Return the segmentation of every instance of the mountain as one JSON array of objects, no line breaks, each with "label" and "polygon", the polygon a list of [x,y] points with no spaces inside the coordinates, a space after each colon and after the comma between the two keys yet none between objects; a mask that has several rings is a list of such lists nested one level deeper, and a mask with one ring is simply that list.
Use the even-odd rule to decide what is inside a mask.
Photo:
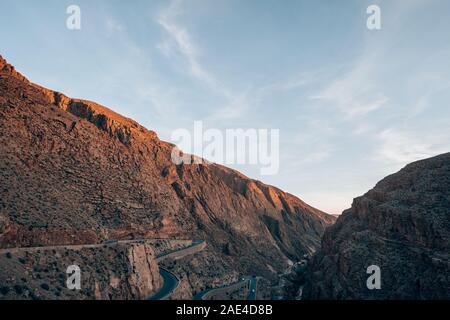
[{"label": "mountain", "polygon": [[[354,200],[351,209],[347,210],[324,234],[321,248],[314,257],[304,278],[306,282],[303,291],[303,299],[450,299],[450,152],[439,156],[410,164],[400,171],[384,179],[365,195]],[[380,267],[381,289],[368,290],[367,281],[374,272],[367,274],[367,268],[373,265]]]},{"label": "mountain", "polygon": [[[336,219],[310,206],[294,196],[223,166],[210,163],[186,165],[175,165],[171,160],[172,144],[160,140],[155,132],[94,102],[69,98],[61,93],[46,89],[30,82],[0,56],[0,175],[2,183],[0,190],[0,248],[101,243],[109,239],[163,238],[205,240],[208,244],[208,251],[223,268],[242,274],[257,274],[273,280],[286,266],[289,259],[296,259],[317,249],[325,229]],[[204,270],[211,270],[211,266],[204,266]]]}]

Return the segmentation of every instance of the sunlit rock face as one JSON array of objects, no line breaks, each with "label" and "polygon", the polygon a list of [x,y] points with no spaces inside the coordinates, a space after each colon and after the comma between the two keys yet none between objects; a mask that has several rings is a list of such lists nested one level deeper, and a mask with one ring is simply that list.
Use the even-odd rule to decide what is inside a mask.
[{"label": "sunlit rock face", "polygon": [[[0,190],[0,248],[65,244],[81,244],[100,243],[109,239],[158,238],[206,240],[211,255],[230,273],[255,274],[273,278],[286,267],[289,259],[296,259],[317,249],[325,228],[334,222],[335,218],[313,208],[299,199],[276,188],[248,178],[238,172],[216,164],[175,165],[171,160],[172,144],[159,140],[156,133],[96,103],[67,97],[63,94],[43,88],[30,82],[14,70],[4,59],[0,58],[0,175],[2,183]],[[137,288],[142,279],[136,279]]]},{"label": "sunlit rock face", "polygon": [[[303,297],[307,299],[450,299],[450,152],[436,157],[410,164],[399,172],[384,179],[365,195],[354,200],[352,208],[348,210],[337,220],[336,224],[328,229],[323,237],[321,250],[317,253],[309,267]],[[366,269],[372,265],[380,267],[381,289],[368,290],[367,281],[372,274],[368,274]]]}]

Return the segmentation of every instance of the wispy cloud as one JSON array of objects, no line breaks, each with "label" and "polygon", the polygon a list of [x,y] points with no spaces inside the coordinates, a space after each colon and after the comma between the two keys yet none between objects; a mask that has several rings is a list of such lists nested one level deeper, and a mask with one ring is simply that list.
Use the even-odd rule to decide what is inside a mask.
[{"label": "wispy cloud", "polygon": [[227,97],[232,96],[229,92],[223,85],[219,84],[217,80],[201,63],[199,59],[200,51],[193,41],[190,33],[177,20],[183,13],[183,5],[184,1],[180,0],[173,0],[165,9],[161,11],[156,20],[159,25],[166,31],[169,37],[164,39],[158,46],[159,50],[167,57],[171,57],[179,55],[184,59],[187,64],[190,75],[196,79],[200,80],[211,88]]},{"label": "wispy cloud", "polygon": [[424,135],[418,136],[406,131],[402,131],[398,129],[386,129],[378,135],[378,139],[381,141],[381,145],[377,151],[377,156],[381,161],[396,165],[405,165],[408,163],[440,154],[448,151],[449,145],[445,145],[445,137],[442,137],[434,135]]},{"label": "wispy cloud", "polygon": [[377,86],[376,82],[372,79],[373,69],[376,64],[371,57],[366,57],[357,62],[354,68],[340,77],[334,80],[323,88],[319,93],[311,97],[312,100],[317,100],[327,107],[337,108],[344,116],[350,119],[368,114],[385,106],[389,99]]},{"label": "wispy cloud", "polygon": [[[410,111],[406,118],[406,120],[422,115],[427,109],[431,107],[431,101],[435,96],[448,91],[450,88],[450,81],[448,81],[446,77],[442,76],[439,74],[429,74],[425,75],[421,75],[412,81],[413,83],[410,89],[414,92],[422,92],[422,94],[417,96],[415,103],[411,106]],[[424,84],[427,84],[426,88]]]},{"label": "wispy cloud", "polygon": [[206,121],[211,122],[219,122],[225,120],[237,119],[244,117],[247,112],[251,109],[251,106],[255,106],[257,102],[258,97],[251,94],[251,90],[246,90],[240,93],[228,96],[224,105],[215,112],[208,117],[207,117]]},{"label": "wispy cloud", "polygon": [[125,30],[125,26],[117,20],[111,16],[107,16],[105,22],[105,27],[109,37],[114,35],[118,32],[122,32]]}]

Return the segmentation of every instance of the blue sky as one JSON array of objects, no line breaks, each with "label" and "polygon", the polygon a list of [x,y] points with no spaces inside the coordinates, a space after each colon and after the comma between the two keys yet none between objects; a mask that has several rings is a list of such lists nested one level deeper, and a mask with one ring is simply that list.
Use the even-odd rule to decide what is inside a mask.
[{"label": "blue sky", "polygon": [[[398,170],[409,162],[450,151],[450,2],[445,0],[371,1],[358,0],[332,1],[219,0],[129,1],[0,0],[2,15],[0,22],[0,53],[32,81],[75,97],[97,101],[157,132],[162,139],[169,140],[173,131],[178,128],[192,129],[194,121],[202,120],[207,128],[280,128],[280,170],[278,175],[260,177],[258,166],[233,166],[248,175],[279,187],[328,212],[337,214],[350,206],[353,198],[363,194],[382,178]],[[83,29],[76,31],[66,29],[66,9],[71,3],[81,7]],[[366,28],[366,8],[373,3],[381,7],[382,30],[371,31]]]}]

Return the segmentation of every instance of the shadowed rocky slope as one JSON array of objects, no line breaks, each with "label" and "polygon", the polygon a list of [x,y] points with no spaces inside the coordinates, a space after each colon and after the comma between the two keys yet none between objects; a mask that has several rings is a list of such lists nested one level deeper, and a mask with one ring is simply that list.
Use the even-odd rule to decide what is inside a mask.
[{"label": "shadowed rocky slope", "polygon": [[296,258],[316,250],[326,226],[334,222],[334,218],[306,204],[297,198],[278,189],[250,179],[235,171],[216,164],[174,165],[170,158],[173,145],[159,140],[155,133],[144,128],[137,123],[95,103],[71,98],[31,83],[0,57],[0,175],[2,183],[0,187],[0,247],[38,246],[60,244],[98,243],[107,239],[122,239],[144,237],[203,239],[215,250],[224,263],[243,273],[272,276],[285,267],[287,258]]},{"label": "shadowed rocky slope", "polygon": [[[74,248],[56,247],[45,250],[11,250],[0,254],[0,300],[12,299],[17,300],[29,299],[38,300],[44,299],[87,300],[146,299],[158,290],[161,286],[163,281],[160,276],[157,262],[151,245],[143,243],[135,243],[130,245],[102,246],[95,248]],[[81,270],[80,290],[68,290],[66,282],[68,276],[66,272],[67,267],[76,264]]]},{"label": "shadowed rocky slope", "polygon": [[[321,249],[314,258],[307,274],[303,297],[307,299],[450,299],[450,153],[410,164],[399,172],[386,178],[377,184],[376,187],[360,198],[355,199],[351,209],[347,210],[324,235]],[[370,265],[378,265],[381,269],[381,290],[368,290],[366,282],[369,275],[365,272]]]}]

